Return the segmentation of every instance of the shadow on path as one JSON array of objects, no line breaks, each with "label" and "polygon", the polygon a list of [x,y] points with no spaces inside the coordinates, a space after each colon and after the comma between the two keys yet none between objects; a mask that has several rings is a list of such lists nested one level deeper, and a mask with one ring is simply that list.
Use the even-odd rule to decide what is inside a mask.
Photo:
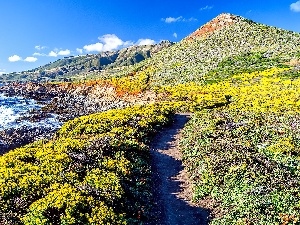
[{"label": "shadow on path", "polygon": [[153,221],[146,224],[151,225],[153,224],[158,225],[197,225],[208,224],[209,211],[205,209],[192,205],[191,202],[182,198],[183,189],[182,186],[186,186],[185,181],[187,178],[183,171],[183,167],[181,159],[181,155],[178,148],[178,141],[180,137],[180,132],[189,118],[189,114],[176,114],[172,125],[164,129],[159,133],[156,136],[153,140],[151,147],[152,165],[153,175],[152,179],[155,198],[155,207],[153,211]]}]

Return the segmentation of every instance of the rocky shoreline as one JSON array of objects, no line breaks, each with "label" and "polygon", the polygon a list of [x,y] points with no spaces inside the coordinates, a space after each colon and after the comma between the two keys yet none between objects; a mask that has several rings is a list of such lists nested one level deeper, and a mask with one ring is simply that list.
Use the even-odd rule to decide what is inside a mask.
[{"label": "rocky shoreline", "polygon": [[22,127],[6,129],[7,130],[0,131],[0,155],[1,155],[12,149],[22,146],[37,140],[44,139],[49,139],[54,136],[53,135],[57,129],[53,129],[49,127],[34,127],[22,126]]},{"label": "rocky shoreline", "polygon": [[[33,82],[23,83],[13,82],[0,87],[0,93],[1,93],[7,96],[21,96],[29,99],[33,99],[44,105],[40,110],[34,110],[24,117],[20,118],[20,120],[26,120],[36,122],[49,118],[55,114],[61,123],[79,116],[100,112],[116,108],[122,108],[130,105],[130,103],[120,99],[115,93],[112,87],[96,85],[97,86],[78,85],[78,86],[70,84],[34,83]],[[8,151],[40,139],[47,139],[51,138],[58,128],[52,127],[36,127],[22,126],[17,128],[11,128],[1,131],[0,132],[0,154],[3,154]]]}]

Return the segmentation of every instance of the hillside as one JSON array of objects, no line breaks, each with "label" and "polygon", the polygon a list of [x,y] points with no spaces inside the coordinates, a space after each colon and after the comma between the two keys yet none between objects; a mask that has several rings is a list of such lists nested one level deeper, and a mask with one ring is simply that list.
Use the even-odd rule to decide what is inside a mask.
[{"label": "hillside", "polygon": [[239,16],[228,14],[222,14],[201,27],[196,31],[180,42],[175,44],[169,48],[163,50],[150,59],[142,62],[133,67],[116,74],[116,76],[125,76],[138,68],[142,70],[146,68],[151,68],[151,73],[149,83],[152,86],[171,85],[190,82],[202,82],[206,80],[213,80],[227,77],[237,72],[260,70],[272,67],[289,61],[300,56],[300,34],[293,32],[257,23]]},{"label": "hillside", "polygon": [[[3,89],[29,96],[44,96],[50,98],[49,92],[63,90],[63,95],[57,94],[42,110],[59,113],[56,109],[75,115],[79,111],[91,107],[95,111],[86,111],[77,115],[84,115],[67,121],[50,140],[41,140],[15,149],[0,157],[0,224],[156,224],[154,220],[160,216],[171,221],[187,215],[181,213],[190,208],[184,198],[177,198],[178,205],[185,206],[185,210],[167,202],[175,196],[190,195],[185,199],[194,199],[193,210],[206,210],[209,214],[209,224],[216,225],[247,224],[276,225],[300,224],[300,34],[261,24],[230,14],[221,14],[192,33],[180,42],[161,50],[151,57],[133,65],[109,68],[109,63],[103,71],[89,73],[85,78],[69,82],[38,84],[13,84]],[[180,117],[179,112],[188,113],[191,117],[180,133],[178,127],[172,127]],[[121,102],[116,108],[103,111],[97,108],[106,104],[95,104],[102,101]],[[189,182],[180,185],[176,178],[181,174],[186,174]],[[158,181],[152,178],[156,168],[156,169],[164,168]],[[171,148],[176,149],[176,156],[161,154]],[[106,53],[106,60],[116,62],[110,53]],[[158,149],[151,159],[150,148]],[[158,201],[154,201],[156,192],[160,193]],[[191,221],[196,224],[207,224],[203,221]],[[174,188],[166,186],[177,183]],[[166,187],[161,190],[152,190],[161,187]],[[19,92],[14,91],[14,87],[18,87]],[[172,168],[178,168],[175,173]]]},{"label": "hillside", "polygon": [[126,66],[133,65],[151,57],[161,50],[175,44],[169,41],[161,41],[160,43],[152,45],[132,46],[120,50],[107,52],[102,52],[98,54],[92,54],[73,56],[66,57],[31,70],[25,71],[18,73],[12,73],[4,75],[0,77],[0,81],[34,81],[63,80],[80,76],[85,76],[91,73],[98,73],[104,70],[117,68]]}]

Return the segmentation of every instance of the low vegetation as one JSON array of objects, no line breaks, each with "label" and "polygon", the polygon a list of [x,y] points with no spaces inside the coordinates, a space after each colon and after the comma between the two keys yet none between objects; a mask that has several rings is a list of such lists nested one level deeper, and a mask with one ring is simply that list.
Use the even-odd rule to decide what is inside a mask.
[{"label": "low vegetation", "polygon": [[[199,97],[211,99],[226,95],[229,103],[213,108],[202,110],[196,113],[184,130],[181,146],[185,164],[194,183],[194,199],[213,211],[211,224],[300,224],[300,174],[299,170],[300,166],[300,95],[298,91],[300,87],[300,79],[287,79],[288,70],[289,69],[273,69],[260,72],[254,72],[246,74],[238,74],[227,80],[205,86],[198,90],[198,98],[194,97],[196,101],[203,100]],[[187,85],[185,90],[189,89]]]},{"label": "low vegetation", "polygon": [[[165,103],[114,110],[77,118],[64,124],[52,141],[40,141],[9,152],[0,158],[1,166],[0,197],[2,224],[132,224],[141,222],[147,215],[151,193],[149,186],[150,171],[148,144],[152,134],[162,126],[168,124],[173,113],[180,110],[194,111],[195,115],[184,130],[181,146],[185,164],[194,186],[194,200],[200,202],[210,202],[204,206],[212,209],[212,224],[297,224],[300,220],[299,214],[300,190],[300,135],[299,131],[300,125],[300,81],[297,70],[286,67],[233,75],[221,81],[203,85],[192,83],[157,88],[156,91]],[[123,82],[124,87],[130,88],[131,82]]]},{"label": "low vegetation", "polygon": [[148,186],[151,173],[149,165],[149,151],[147,145],[152,134],[162,126],[168,124],[172,116],[172,108],[165,103],[114,110],[77,118],[66,123],[58,132],[53,140],[36,142],[11,151],[0,158],[0,224],[7,224],[98,224],[133,224],[140,223],[147,215],[148,202],[151,196],[151,191]]}]

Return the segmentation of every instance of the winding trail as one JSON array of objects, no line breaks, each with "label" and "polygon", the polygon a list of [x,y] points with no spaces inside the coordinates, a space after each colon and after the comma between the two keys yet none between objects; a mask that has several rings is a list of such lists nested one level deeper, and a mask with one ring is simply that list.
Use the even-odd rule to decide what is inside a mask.
[{"label": "winding trail", "polygon": [[180,139],[180,133],[185,124],[190,119],[190,114],[176,114],[172,125],[162,130],[153,140],[151,147],[152,165],[153,175],[152,179],[155,199],[154,198],[155,206],[153,212],[153,221],[146,224],[151,225],[201,225],[208,224],[208,220],[209,212],[202,208],[198,207],[191,202],[192,191],[188,179],[187,174],[183,167],[181,159],[182,157],[178,147],[178,143]]}]

